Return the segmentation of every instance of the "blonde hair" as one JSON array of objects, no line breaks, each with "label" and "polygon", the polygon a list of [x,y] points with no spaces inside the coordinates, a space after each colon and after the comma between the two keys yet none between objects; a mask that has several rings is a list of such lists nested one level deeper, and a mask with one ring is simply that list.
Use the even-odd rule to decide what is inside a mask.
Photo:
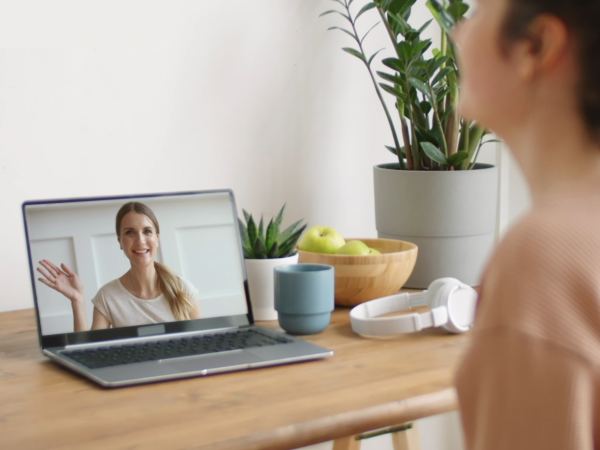
[{"label": "blonde hair", "polygon": [[[188,310],[192,310],[194,306],[193,302],[188,297],[182,288],[182,282],[180,278],[165,265],[154,261],[154,265],[157,275],[157,288],[165,297],[176,320],[189,320],[190,318]],[[142,203],[136,202],[129,202],[122,206],[118,212],[116,218],[116,234],[120,237],[120,230],[122,220],[126,214],[133,212],[144,215],[150,219],[154,226],[158,236],[160,233],[159,224],[153,212],[149,207]]]}]

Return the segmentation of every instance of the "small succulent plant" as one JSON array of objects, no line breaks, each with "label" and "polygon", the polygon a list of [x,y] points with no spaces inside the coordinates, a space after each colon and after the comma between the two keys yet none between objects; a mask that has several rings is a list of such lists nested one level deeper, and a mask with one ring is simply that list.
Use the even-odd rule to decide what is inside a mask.
[{"label": "small succulent plant", "polygon": [[280,228],[285,212],[286,204],[284,204],[277,216],[271,219],[265,229],[262,214],[258,227],[251,214],[244,210],[243,211],[246,224],[240,219],[238,219],[242,240],[243,251],[246,259],[263,259],[282,258],[290,256],[296,253],[296,245],[299,238],[308,224],[302,224],[304,219],[299,220],[288,227],[280,233]]}]

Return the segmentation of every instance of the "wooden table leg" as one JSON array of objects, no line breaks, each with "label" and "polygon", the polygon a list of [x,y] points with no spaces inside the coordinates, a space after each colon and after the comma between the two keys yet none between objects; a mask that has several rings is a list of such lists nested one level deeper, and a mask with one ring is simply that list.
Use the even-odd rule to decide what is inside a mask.
[{"label": "wooden table leg", "polygon": [[361,445],[361,441],[357,440],[355,436],[347,436],[349,437],[339,438],[334,440],[333,446],[333,450],[360,450]]},{"label": "wooden table leg", "polygon": [[[361,444],[361,440],[385,434],[390,434],[394,450],[421,450],[420,442],[418,434],[417,422],[412,422],[414,423],[405,424],[401,426],[399,431],[393,431],[394,427],[364,434],[336,439],[333,444],[332,450],[360,450]],[[402,428],[409,427],[406,429]]]},{"label": "wooden table leg", "polygon": [[413,421],[412,427],[406,430],[397,432],[391,434],[393,446],[394,450],[420,450],[421,448],[418,433],[417,423]]}]

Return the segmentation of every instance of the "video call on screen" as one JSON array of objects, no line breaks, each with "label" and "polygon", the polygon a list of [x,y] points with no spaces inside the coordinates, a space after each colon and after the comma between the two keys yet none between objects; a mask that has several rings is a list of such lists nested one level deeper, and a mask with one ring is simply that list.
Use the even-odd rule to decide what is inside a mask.
[{"label": "video call on screen", "polygon": [[115,220],[118,210],[128,201],[136,201],[148,206],[154,213],[160,226],[159,245],[154,260],[169,267],[175,274],[191,283],[197,289],[202,319],[248,313],[244,289],[243,260],[239,247],[237,219],[230,194],[225,192],[170,196],[151,197],[27,205],[25,211],[35,280],[34,284],[43,335],[49,335],[73,332],[73,312],[70,299],[38,281],[39,274],[36,270],[41,260],[48,260],[58,266],[63,263],[79,276],[85,288],[87,321],[91,324],[94,306],[90,301],[102,286],[123,276],[130,268],[130,262],[120,248],[115,229]]}]

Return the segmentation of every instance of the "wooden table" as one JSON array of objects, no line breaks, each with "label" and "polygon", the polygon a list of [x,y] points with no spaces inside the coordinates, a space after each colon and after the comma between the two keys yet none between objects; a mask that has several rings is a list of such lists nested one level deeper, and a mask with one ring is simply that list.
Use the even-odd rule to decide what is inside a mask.
[{"label": "wooden table", "polygon": [[[330,327],[324,332],[305,339],[336,351],[333,358],[284,366],[117,389],[106,390],[52,363],[40,353],[33,309],[0,313],[0,449],[245,449],[290,449],[330,440],[457,409],[452,380],[455,367],[468,342],[468,335],[450,335],[441,330],[430,330],[416,334],[380,339],[367,339],[354,334],[349,324],[349,309],[339,308],[334,312]],[[277,322],[263,325],[277,327]]]}]

